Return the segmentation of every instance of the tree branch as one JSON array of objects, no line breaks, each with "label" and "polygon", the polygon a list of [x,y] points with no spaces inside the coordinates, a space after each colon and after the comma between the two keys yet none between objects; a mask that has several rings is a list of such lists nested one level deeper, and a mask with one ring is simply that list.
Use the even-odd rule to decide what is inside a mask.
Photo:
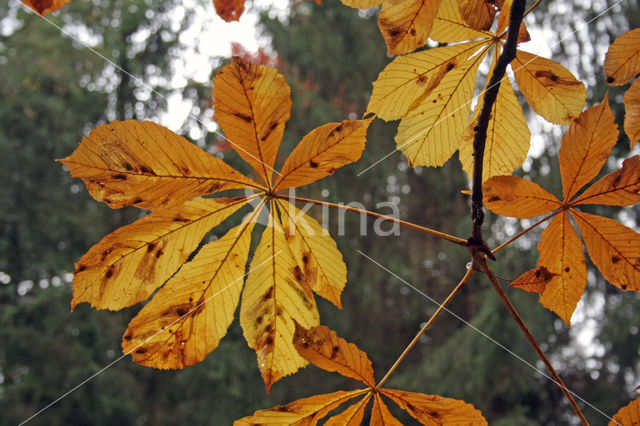
[{"label": "tree branch", "polygon": [[514,0],[511,8],[508,35],[503,51],[498,59],[483,99],[482,108],[478,119],[478,123],[474,129],[473,153],[474,159],[472,190],[472,209],[471,214],[473,226],[472,235],[468,242],[470,248],[481,251],[492,259],[496,259],[482,238],[482,226],[484,218],[482,184],[483,180],[483,166],[488,124],[491,117],[491,111],[496,101],[501,81],[505,75],[507,66],[516,56],[519,29],[522,21],[525,9],[526,0]]}]

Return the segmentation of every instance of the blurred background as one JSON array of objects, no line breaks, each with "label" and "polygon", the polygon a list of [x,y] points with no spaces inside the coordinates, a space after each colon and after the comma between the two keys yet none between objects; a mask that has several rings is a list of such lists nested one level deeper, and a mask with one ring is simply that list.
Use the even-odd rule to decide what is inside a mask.
[{"label": "blurred background", "polygon": [[[199,364],[181,371],[159,371],[135,365],[128,356],[118,361],[122,333],[140,305],[120,312],[97,311],[83,304],[70,313],[72,264],[105,234],[140,217],[140,209],[112,210],[90,198],[81,181],[72,179],[56,160],[70,155],[84,135],[101,123],[125,119],[152,120],[167,126],[246,173],[251,172],[216,131],[212,118],[211,79],[232,53],[279,68],[292,88],[293,109],[277,164],[281,164],[303,134],[324,123],[362,116],[377,75],[390,60],[376,24],[377,10],[355,11],[333,0],[277,4],[248,2],[241,24],[226,24],[215,18],[212,4],[190,0],[75,0],[45,21],[14,0],[0,3],[0,180],[0,424],[19,424],[108,365],[112,365],[27,423],[35,425],[225,425],[253,412],[308,395],[355,387],[354,382],[311,366],[275,384],[267,396],[253,352],[246,344],[236,320],[218,349]],[[328,224],[350,270],[341,312],[324,300],[318,302],[322,322],[370,354],[379,379],[437,306],[356,252],[360,250],[437,301],[442,301],[460,278],[469,259],[467,251],[403,228],[399,236],[376,236],[369,221],[366,236],[361,235],[359,216],[348,216],[343,235],[338,235],[338,215],[333,211]],[[441,316],[388,382],[389,387],[459,398],[475,404],[493,425],[557,425],[577,422],[558,388],[549,380],[450,315]],[[609,416],[628,403],[640,381],[640,296],[611,287],[590,265],[588,289],[574,316],[572,329],[538,304],[536,295],[508,289],[508,293],[568,385],[578,395]],[[460,192],[469,185],[456,157],[440,169],[411,168],[398,151],[359,177],[355,176],[393,150],[396,124],[376,120],[369,132],[364,158],[297,194],[335,202],[358,202],[373,210],[378,202],[397,203],[402,218],[466,238],[470,234],[468,198]],[[626,88],[605,87],[602,66],[605,50],[617,35],[640,25],[640,1],[626,0],[588,24],[610,5],[607,1],[547,0],[526,21],[533,38],[531,51],[559,60],[587,85],[590,105],[601,100],[608,89],[620,129],[623,117],[622,96]],[[477,276],[449,307],[457,314],[538,368],[545,370],[486,280]],[[534,144],[526,163],[517,172],[560,194],[557,154],[562,128],[528,113]],[[538,231],[500,253],[495,272],[510,281],[535,265]],[[532,223],[489,217],[492,247]],[[638,208],[617,211],[603,208],[599,212],[617,217],[637,230],[640,218]],[[605,174],[628,156],[628,140],[622,135]],[[592,424],[604,424],[608,420],[590,406],[579,403]],[[408,425],[414,420],[394,411]]]}]

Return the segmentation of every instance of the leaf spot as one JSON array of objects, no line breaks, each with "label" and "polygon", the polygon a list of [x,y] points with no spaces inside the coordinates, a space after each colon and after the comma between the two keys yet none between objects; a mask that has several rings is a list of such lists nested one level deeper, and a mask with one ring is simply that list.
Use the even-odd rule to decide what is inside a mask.
[{"label": "leaf spot", "polygon": [[612,263],[615,264],[616,264],[621,260],[618,256],[614,255],[611,258]]}]

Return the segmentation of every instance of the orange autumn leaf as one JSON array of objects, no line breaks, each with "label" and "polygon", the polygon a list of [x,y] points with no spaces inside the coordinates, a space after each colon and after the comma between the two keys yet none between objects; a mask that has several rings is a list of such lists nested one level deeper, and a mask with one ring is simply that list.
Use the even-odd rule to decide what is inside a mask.
[{"label": "orange autumn leaf", "polygon": [[587,273],[583,247],[580,239],[570,222],[568,213],[564,211],[555,217],[543,232],[538,247],[540,255],[538,265],[547,269],[553,275],[540,295],[540,303],[548,309],[554,312],[564,320],[566,324],[570,326],[571,317],[585,289],[587,281]]},{"label": "orange autumn leaf", "polygon": [[482,415],[482,413],[471,405],[463,401],[432,395],[388,389],[381,389],[381,393],[391,399],[424,425],[434,426],[439,425],[486,425],[488,424]]},{"label": "orange autumn leaf", "polygon": [[220,18],[227,22],[238,21],[243,13],[244,11],[244,0],[213,0],[214,5],[217,13]]},{"label": "orange autumn leaf", "polygon": [[371,413],[371,419],[370,426],[402,426],[402,423],[395,418],[389,410],[387,406],[382,399],[379,392],[374,395],[374,402]]},{"label": "orange autumn leaf", "polygon": [[631,150],[640,139],[640,79],[637,79],[630,87],[627,91],[623,99],[625,107],[624,129],[630,141],[630,148]]},{"label": "orange autumn leaf", "polygon": [[569,220],[569,215],[573,216],[584,240],[584,244],[592,260],[606,279],[614,285],[626,290],[640,291],[640,234],[614,220],[581,212],[575,207],[586,204],[599,204],[621,206],[631,205],[640,201],[640,155],[624,160],[623,167],[603,177],[578,195],[585,185],[596,177],[605,163],[619,136],[606,96],[601,103],[586,110],[575,119],[563,137],[559,157],[564,196],[562,202],[535,184],[520,178],[504,176],[491,179],[483,184],[485,205],[492,211],[507,216],[525,218],[547,213],[556,208],[561,209],[543,233],[538,248],[540,255],[537,270],[530,271],[519,278],[515,286],[541,294],[540,301],[543,305],[556,313],[569,325],[571,316],[584,291],[586,283],[586,271],[583,244]]},{"label": "orange autumn leaf", "polygon": [[461,17],[471,28],[482,31],[491,29],[497,10],[495,0],[491,1],[487,0],[458,0],[458,7]]},{"label": "orange autumn leaf", "polygon": [[382,8],[379,15],[378,26],[384,38],[390,55],[398,55],[412,52],[426,43],[430,33],[440,5],[440,0],[386,0],[382,2]]},{"label": "orange autumn leaf", "polygon": [[338,337],[336,333],[325,326],[319,326],[309,330],[296,323],[296,329],[293,342],[298,353],[310,362],[322,369],[340,374],[363,382],[371,387],[375,386],[375,380],[373,376],[373,368],[371,362],[365,353],[358,349],[356,345]]},{"label": "orange autumn leaf", "polygon": [[607,426],[637,426],[640,422],[640,397],[639,397],[620,409],[613,417],[612,421]]},{"label": "orange autumn leaf", "polygon": [[629,31],[616,38],[609,48],[606,54],[604,64],[604,70],[607,77],[607,83],[613,85],[622,85],[627,83],[634,77],[640,73],[640,28]]},{"label": "orange autumn leaf", "polygon": [[436,19],[435,19],[431,33],[430,38],[441,43],[449,43],[465,41],[481,38],[489,38],[494,35],[492,32],[479,30],[475,28],[464,20],[461,15],[458,3],[459,0],[441,0],[441,2]]},{"label": "orange autumn leaf", "polygon": [[547,285],[556,274],[551,273],[546,267],[542,266],[526,272],[519,277],[510,284],[510,287],[518,288],[525,291],[537,293],[539,294],[543,292]]},{"label": "orange autumn leaf", "polygon": [[39,14],[42,15],[56,11],[63,7],[72,0],[22,0],[23,3],[28,6]]},{"label": "orange autumn leaf", "polygon": [[368,385],[368,388],[348,392],[340,391],[301,399],[283,406],[279,405],[267,410],[258,410],[253,415],[235,421],[234,426],[257,425],[316,425],[322,418],[345,402],[359,396],[363,397],[338,414],[333,416],[326,421],[325,425],[360,425],[370,401],[373,397],[373,406],[371,414],[371,425],[396,426],[401,424],[391,413],[382,400],[381,395],[387,396],[423,424],[431,426],[440,425],[487,425],[486,421],[479,410],[463,401],[437,396],[376,387],[371,363],[367,355],[355,345],[337,336],[335,332],[324,326],[317,326],[308,330],[297,324],[294,342],[297,352],[308,361],[325,370],[339,373],[344,376],[358,380]]},{"label": "orange autumn leaf", "polygon": [[552,123],[569,124],[575,117],[579,115],[586,102],[586,89],[583,83],[577,80],[570,71],[563,66],[553,61],[518,49],[516,57],[511,63],[512,68],[519,88],[534,111]]},{"label": "orange autumn leaf", "polygon": [[[118,309],[152,298],[131,322],[121,342],[125,353],[133,356],[135,362],[157,368],[180,368],[197,363],[217,347],[232,321],[241,299],[240,320],[249,346],[255,350],[267,390],[279,379],[307,364],[292,344],[296,322],[310,328],[320,322],[313,291],[339,305],[347,275],[346,266],[335,243],[318,223],[286,202],[274,198],[272,167],[290,111],[289,87],[277,71],[236,57],[216,76],[214,94],[217,113],[222,129],[234,138],[234,148],[255,168],[257,176],[254,181],[162,126],[147,122],[115,122],[97,127],[64,162],[74,177],[82,177],[93,197],[115,208],[131,205],[155,211],[107,236],[76,263],[73,306],[86,301],[97,308]],[[328,123],[310,134],[292,154],[282,181],[288,187],[296,187],[319,179],[360,158],[371,119]],[[203,238],[214,228],[251,203],[255,207],[242,222],[213,242],[201,244]],[[249,252],[255,222],[266,209],[270,220],[252,256]],[[209,197],[219,192],[240,189],[252,194],[233,198]],[[236,89],[244,95],[231,96]]]}]

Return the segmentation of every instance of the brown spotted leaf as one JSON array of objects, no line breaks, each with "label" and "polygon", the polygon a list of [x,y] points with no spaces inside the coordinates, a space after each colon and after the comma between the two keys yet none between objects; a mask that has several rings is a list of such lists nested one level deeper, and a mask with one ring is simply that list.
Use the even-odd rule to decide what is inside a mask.
[{"label": "brown spotted leaf", "polygon": [[213,0],[214,5],[217,13],[220,18],[227,22],[238,21],[244,11],[244,0]]},{"label": "brown spotted leaf", "polygon": [[367,130],[373,118],[362,120],[346,120],[340,123],[328,123],[313,130],[304,137],[289,156],[281,171],[275,186],[278,190],[305,185],[332,174],[339,168],[358,160],[364,149]]},{"label": "brown spotted leaf", "polygon": [[618,131],[614,116],[609,106],[607,95],[600,104],[587,109],[576,118],[563,136],[559,156],[560,168],[562,176],[563,193],[564,201],[568,202],[582,187],[596,177],[606,162],[612,149],[616,144],[618,136]]},{"label": "brown spotted leaf", "polygon": [[525,219],[545,214],[562,206],[561,202],[554,196],[535,183],[515,176],[498,176],[490,179],[483,184],[484,203],[488,209],[495,213],[500,215]]},{"label": "brown spotted leaf", "polygon": [[275,425],[284,425],[313,426],[330,412],[343,403],[366,393],[369,389],[360,389],[351,391],[339,391],[329,394],[315,395],[307,398],[303,398],[285,405],[279,405],[273,408],[265,410],[258,410],[254,414],[235,421],[233,426]]},{"label": "brown spotted leaf", "polygon": [[72,0],[22,0],[23,3],[28,6],[39,14],[42,15],[56,11],[63,7]]},{"label": "brown spotted leaf", "polygon": [[280,211],[281,222],[291,250],[304,275],[306,283],[314,292],[330,301],[341,309],[341,294],[346,284],[347,278],[347,268],[342,256],[335,242],[324,228],[318,222],[303,211],[296,208],[293,204],[278,200],[278,207]]},{"label": "brown spotted leaf", "polygon": [[285,125],[290,116],[291,103],[289,87],[284,78],[276,69],[248,62],[239,57],[234,57],[230,64],[219,70],[213,81],[214,86],[213,93],[215,100],[215,118],[236,152],[251,165],[262,179],[270,186],[274,163],[282,138]]},{"label": "brown spotted leaf", "polygon": [[308,329],[296,323],[296,328],[293,343],[296,349],[301,356],[318,367],[331,372],[337,372],[341,375],[359,380],[373,388],[375,384],[372,365],[367,355],[354,344],[350,343],[339,337],[336,333],[325,326],[319,326]]},{"label": "brown spotted leaf", "polygon": [[540,255],[538,265],[545,268],[553,275],[551,279],[546,285],[540,297],[541,304],[558,315],[570,326],[571,317],[585,289],[587,281],[587,273],[583,247],[580,239],[570,222],[568,213],[564,211],[555,217],[543,232],[538,247]]},{"label": "brown spotted leaf", "polygon": [[389,55],[395,55],[409,53],[424,45],[428,38],[440,4],[440,0],[385,0],[382,4],[382,8],[379,15],[378,26],[385,40]]},{"label": "brown spotted leaf", "polygon": [[611,219],[581,212],[571,211],[581,232],[591,259],[606,279],[612,284],[624,290],[640,291],[640,235],[632,229]]},{"label": "brown spotted leaf", "polygon": [[361,425],[365,410],[371,398],[372,394],[369,392],[359,401],[353,404],[344,411],[343,412],[328,419],[324,426],[359,426]]},{"label": "brown spotted leaf", "polygon": [[534,111],[552,123],[568,124],[580,114],[586,102],[586,89],[583,83],[577,80],[570,71],[558,63],[518,49],[516,57],[511,63],[519,88]]},{"label": "brown spotted leaf", "polygon": [[392,399],[398,405],[423,424],[431,426],[444,425],[486,425],[488,424],[479,410],[475,409],[472,405],[460,400],[431,395],[388,389],[381,389],[380,392],[384,395]]},{"label": "brown spotted leaf", "polygon": [[126,121],[100,125],[86,137],[72,155],[60,161],[68,167],[72,176],[80,178],[86,183],[89,192],[97,201],[103,201],[112,208],[119,208],[130,205],[153,210],[169,204],[177,204],[199,196],[229,189],[244,188],[259,188],[258,184],[247,178],[219,159],[208,154],[195,145],[164,127],[151,122]]},{"label": "brown spotted leaf", "polygon": [[603,177],[588,188],[572,202],[572,205],[587,204],[598,204],[620,206],[628,206],[640,202],[640,156],[636,155],[623,161],[623,164],[621,168]]},{"label": "brown spotted leaf", "polygon": [[640,425],[640,397],[639,397],[620,409],[613,417],[612,421],[607,426],[636,426]]},{"label": "brown spotted leaf", "polygon": [[627,83],[634,77],[640,73],[640,27],[623,34],[614,40],[610,46],[606,54],[604,64],[604,70],[607,77],[607,83],[613,85],[622,85]]},{"label": "brown spotted leaf", "polygon": [[510,286],[516,288],[526,291],[541,294],[545,289],[547,285],[557,274],[552,273],[545,266],[540,266],[532,270],[526,272],[511,283]]},{"label": "brown spotted leaf", "polygon": [[197,247],[208,232],[240,208],[246,201],[242,200],[198,199],[173,208],[164,208],[115,231],[94,246],[76,263],[73,284],[73,294],[72,307],[86,301],[96,308],[117,310],[145,300],[160,286],[175,273]]},{"label": "brown spotted leaf", "polygon": [[379,392],[374,394],[374,402],[371,414],[370,426],[402,426],[402,423],[395,418],[389,410],[387,406],[384,402]]},{"label": "brown spotted leaf", "polygon": [[319,317],[312,291],[307,284],[302,271],[289,247],[286,236],[276,217],[273,202],[270,209],[268,225],[264,231],[257,247],[251,264],[242,298],[240,320],[248,345],[256,351],[260,370],[268,392],[275,382],[305,366],[308,362],[298,354],[292,342],[297,323],[308,329],[318,324]]},{"label": "brown spotted leaf", "polygon": [[202,361],[206,355],[216,348],[233,320],[242,288],[254,221],[244,223],[230,230],[221,238],[204,246],[191,261],[185,264],[138,314],[130,323],[122,342],[123,351],[131,354],[136,362],[142,365],[163,369],[171,369],[182,368]]},{"label": "brown spotted leaf", "polygon": [[631,150],[640,139],[640,78],[633,83],[627,91],[623,99],[625,107],[624,129],[630,141],[630,148]]}]

